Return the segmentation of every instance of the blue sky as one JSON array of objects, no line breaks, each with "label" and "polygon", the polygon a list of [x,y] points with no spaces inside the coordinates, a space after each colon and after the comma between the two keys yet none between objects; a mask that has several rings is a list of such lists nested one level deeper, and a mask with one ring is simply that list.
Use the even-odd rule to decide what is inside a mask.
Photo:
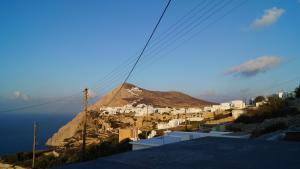
[{"label": "blue sky", "polygon": [[[167,1],[133,0],[121,1],[113,0],[89,1],[73,0],[29,1],[5,0],[0,2],[0,105],[2,109],[37,103],[71,95],[78,94],[59,105],[48,106],[39,110],[52,111],[65,106],[67,111],[80,108],[80,91],[85,87],[89,87],[99,96],[121,83],[129,69],[130,64],[122,64],[129,58],[136,57],[144,45]],[[210,18],[188,33],[183,32],[189,29],[188,20],[182,20],[181,29],[170,33],[170,37],[163,38],[173,25],[190,10],[198,5],[203,8],[202,12],[208,9],[208,0],[173,0],[154,37],[154,41],[150,42],[150,48],[145,54],[129,81],[144,88],[155,90],[175,90],[185,92],[195,97],[216,101],[224,101],[237,98],[246,99],[259,94],[268,94],[282,90],[291,91],[300,83],[299,73],[300,69],[300,19],[300,2],[296,0],[270,0],[266,1],[250,0],[245,4],[215,23],[213,21],[243,0],[233,0],[226,8],[217,10],[216,16]],[[118,70],[113,75],[112,80],[101,80],[117,66]],[[230,1],[214,0],[215,6],[225,4]],[[171,38],[181,35],[179,30],[183,30],[182,37],[175,40]],[[196,20],[201,11],[193,16]],[[160,42],[158,46],[154,46],[156,42]],[[208,26],[211,22],[215,24]]]}]

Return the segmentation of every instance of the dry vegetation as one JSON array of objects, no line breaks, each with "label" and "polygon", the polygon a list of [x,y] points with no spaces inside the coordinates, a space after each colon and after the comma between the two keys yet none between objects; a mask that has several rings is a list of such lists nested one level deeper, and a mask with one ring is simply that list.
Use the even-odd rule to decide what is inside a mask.
[{"label": "dry vegetation", "polygon": [[258,137],[264,134],[293,127],[300,127],[300,113],[298,109],[290,104],[296,101],[295,100],[283,99],[273,96],[268,98],[268,102],[256,109],[248,109],[246,113],[242,115],[233,123],[227,126],[227,130],[238,132],[246,132],[251,133],[251,137]]},{"label": "dry vegetation", "polygon": [[[80,149],[64,149],[59,151],[60,156],[56,157],[52,154],[44,151],[37,152],[36,157],[37,157],[36,162],[35,169],[41,169],[50,168],[71,163],[83,161],[90,160],[100,157],[106,156],[119,153],[124,152],[131,150],[131,145],[129,144],[129,140],[125,140],[119,143],[117,138],[119,137],[115,136],[109,138],[98,144],[91,145],[87,146],[86,152],[84,155]],[[13,155],[2,156],[2,161],[6,163],[18,165],[23,167],[30,168],[32,163],[32,153],[25,153],[21,152]]]}]

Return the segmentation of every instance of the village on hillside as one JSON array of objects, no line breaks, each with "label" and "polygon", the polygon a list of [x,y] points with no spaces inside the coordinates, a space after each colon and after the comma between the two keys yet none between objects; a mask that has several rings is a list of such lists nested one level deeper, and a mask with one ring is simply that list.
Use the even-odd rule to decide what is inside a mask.
[{"label": "village on hillside", "polygon": [[[201,107],[178,107],[174,108],[168,107],[156,107],[134,101],[130,104],[116,107],[102,107],[98,109],[92,109],[87,112],[87,137],[86,142],[87,146],[88,156],[83,158],[90,159],[110,155],[121,152],[141,150],[173,143],[209,137],[225,138],[232,139],[250,139],[257,138],[265,140],[299,140],[300,115],[299,110],[300,108],[299,87],[293,92],[281,92],[268,96],[258,96],[247,103],[241,100],[235,100],[224,103],[208,105]],[[64,126],[46,142],[51,147],[47,150],[42,150],[37,154],[38,164],[49,166],[77,162],[82,159],[81,154],[82,141],[83,113],[79,113],[74,119]],[[30,162],[30,153],[19,154],[23,160],[19,161],[12,156],[7,156],[1,157],[5,162],[26,166],[24,160],[28,158]],[[134,87],[123,90],[127,93],[126,98],[120,96],[120,99],[126,99],[131,96],[139,100],[144,90],[137,87]],[[59,161],[63,159],[68,161]]]},{"label": "village on hillside", "polygon": [[0,169],[300,169],[300,47],[300,0],[165,0],[89,0],[0,0],[0,85]]}]

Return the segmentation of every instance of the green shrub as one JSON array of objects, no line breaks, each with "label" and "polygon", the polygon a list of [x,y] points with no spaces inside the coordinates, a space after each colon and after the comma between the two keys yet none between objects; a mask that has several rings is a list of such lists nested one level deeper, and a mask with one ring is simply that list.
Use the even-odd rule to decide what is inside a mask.
[{"label": "green shrub", "polygon": [[265,99],[265,97],[263,96],[257,96],[254,100],[255,103],[264,101]]}]

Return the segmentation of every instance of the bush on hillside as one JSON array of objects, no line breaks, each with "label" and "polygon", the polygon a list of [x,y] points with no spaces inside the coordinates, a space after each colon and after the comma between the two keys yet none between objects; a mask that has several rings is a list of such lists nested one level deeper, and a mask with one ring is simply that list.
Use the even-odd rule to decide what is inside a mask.
[{"label": "bush on hillside", "polygon": [[265,97],[263,96],[257,96],[254,100],[255,103],[264,101],[265,99]]},{"label": "bush on hillside", "polygon": [[218,120],[230,117],[233,115],[230,113],[225,114],[221,113],[218,113],[220,114],[215,114],[214,119],[214,120]]},{"label": "bush on hillside", "polygon": [[[118,137],[114,136],[108,138],[100,144],[90,145],[86,146],[86,152],[84,155],[81,150],[75,149],[68,149],[61,153],[59,157],[55,157],[52,155],[42,155],[42,153],[37,154],[35,169],[41,169],[50,168],[61,165],[65,164],[94,159],[105,156],[112,155],[118,153],[129,151],[131,150],[131,144],[129,144],[130,140],[126,139],[119,143],[118,141]],[[2,160],[10,164],[19,165],[25,167],[31,167],[32,157],[32,153],[17,153],[19,154],[4,156],[3,155]]]},{"label": "bush on hillside", "polygon": [[296,109],[289,108],[286,100],[283,100],[277,97],[276,97],[273,96],[268,98],[268,102],[267,103],[262,105],[256,109],[248,109],[246,113],[242,115],[234,121],[237,123],[260,123],[264,121],[265,119],[269,119],[278,117],[282,117],[299,113]]}]

